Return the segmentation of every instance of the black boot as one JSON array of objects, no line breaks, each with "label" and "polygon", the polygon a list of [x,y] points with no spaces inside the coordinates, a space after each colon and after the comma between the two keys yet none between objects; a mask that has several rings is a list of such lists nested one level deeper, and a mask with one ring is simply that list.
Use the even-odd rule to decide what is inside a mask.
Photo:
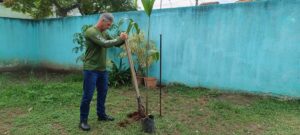
[{"label": "black boot", "polygon": [[80,128],[84,131],[89,131],[90,130],[90,126],[88,125],[87,120],[82,120],[79,125],[79,129]]},{"label": "black boot", "polygon": [[99,115],[98,120],[99,121],[114,121],[114,118],[112,116],[106,115],[104,117],[100,117]]}]

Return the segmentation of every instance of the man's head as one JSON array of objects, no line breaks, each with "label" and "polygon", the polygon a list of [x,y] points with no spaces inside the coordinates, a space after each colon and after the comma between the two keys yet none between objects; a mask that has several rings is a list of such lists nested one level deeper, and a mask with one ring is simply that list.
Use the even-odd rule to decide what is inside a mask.
[{"label": "man's head", "polygon": [[110,13],[103,13],[100,18],[97,24],[97,28],[98,28],[102,31],[106,31],[104,30],[109,29],[113,22],[114,18],[112,14]]}]

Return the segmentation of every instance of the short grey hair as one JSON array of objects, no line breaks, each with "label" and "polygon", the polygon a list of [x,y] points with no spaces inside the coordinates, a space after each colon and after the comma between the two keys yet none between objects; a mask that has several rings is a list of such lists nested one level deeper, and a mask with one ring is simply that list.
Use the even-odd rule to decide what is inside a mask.
[{"label": "short grey hair", "polygon": [[110,13],[102,13],[100,19],[104,19],[102,20],[107,21],[113,22],[114,18],[114,16]]}]

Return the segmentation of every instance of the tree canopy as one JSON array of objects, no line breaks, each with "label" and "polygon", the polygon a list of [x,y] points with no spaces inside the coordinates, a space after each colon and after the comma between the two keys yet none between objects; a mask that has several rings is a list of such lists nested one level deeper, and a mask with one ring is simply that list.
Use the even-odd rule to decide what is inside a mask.
[{"label": "tree canopy", "polygon": [[68,15],[67,13],[71,11],[72,10],[77,8],[81,14],[81,15],[85,15],[106,12],[127,11],[136,10],[135,4],[134,0],[4,0],[4,4],[5,6],[10,8],[15,11],[26,13],[30,14],[33,18],[38,19],[45,18],[50,16],[56,13],[57,16],[64,17]]}]

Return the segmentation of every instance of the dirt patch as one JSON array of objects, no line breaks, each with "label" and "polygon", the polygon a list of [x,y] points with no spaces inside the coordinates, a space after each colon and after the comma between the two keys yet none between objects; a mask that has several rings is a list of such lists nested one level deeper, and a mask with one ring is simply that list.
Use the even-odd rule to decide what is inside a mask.
[{"label": "dirt patch", "polygon": [[126,127],[131,124],[135,122],[140,121],[145,117],[141,115],[140,114],[137,110],[136,112],[131,113],[127,115],[127,119],[124,120],[118,123],[119,126],[122,127]]},{"label": "dirt patch", "polygon": [[199,97],[199,101],[198,99],[200,106],[204,107],[202,106],[204,106],[209,102],[209,98],[205,97],[201,97],[200,99]]},{"label": "dirt patch", "polygon": [[262,125],[258,124],[251,124],[247,126],[248,128],[248,134],[251,134],[249,133],[254,134],[262,134],[264,130],[264,127]]},{"label": "dirt patch", "polygon": [[22,109],[17,108],[13,108],[11,109],[6,109],[0,110],[0,134],[6,135],[10,134],[10,133],[9,129],[10,130],[12,126],[12,122],[14,119],[14,118],[23,114],[24,114],[24,111],[20,110]]},{"label": "dirt patch", "polygon": [[65,129],[62,125],[58,123],[56,123],[52,124],[52,126],[53,130],[57,131],[60,135],[67,135],[68,134],[65,130]]},{"label": "dirt patch", "polygon": [[225,93],[215,98],[221,101],[227,101],[234,104],[239,105],[249,105],[253,103],[257,98],[255,96],[248,94],[249,95],[244,94],[246,95],[239,94],[229,93]]}]

